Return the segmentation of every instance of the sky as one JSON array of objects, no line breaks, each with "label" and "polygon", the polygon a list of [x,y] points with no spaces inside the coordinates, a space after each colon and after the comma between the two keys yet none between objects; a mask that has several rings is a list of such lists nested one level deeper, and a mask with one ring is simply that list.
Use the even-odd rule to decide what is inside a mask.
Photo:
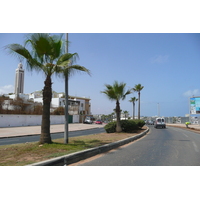
[{"label": "sky", "polygon": [[[127,83],[127,89],[133,88],[137,84],[141,84],[145,87],[141,92],[141,116],[156,116],[159,111],[161,116],[183,116],[189,112],[189,96],[200,96],[200,81],[199,77],[200,55],[200,46],[199,7],[196,0],[187,1],[173,0],[162,1],[152,0],[130,1],[126,0],[121,3],[121,1],[95,1],[88,0],[82,1],[78,0],[69,2],[63,9],[56,9],[54,4],[46,4],[46,2],[36,0],[31,6],[31,9],[27,9],[23,0],[18,1],[12,1],[12,7],[10,6],[11,1],[6,1],[2,2],[2,8],[0,14],[1,19],[0,34],[0,94],[14,91],[15,70],[19,64],[19,60],[7,54],[3,48],[6,44],[17,43],[23,44],[25,34],[38,32],[57,33],[69,33],[69,42],[70,40],[69,53],[77,52],[80,56],[76,63],[89,69],[92,73],[91,77],[86,74],[75,74],[69,81],[69,94],[82,97],[87,97],[91,98],[91,108],[92,114],[108,114],[112,113],[115,106],[115,102],[110,102],[102,92],[105,88],[104,84],[113,84],[114,80]],[[24,92],[29,93],[43,89],[45,75],[34,72],[30,72],[25,69],[25,83]],[[125,100],[120,102],[121,108],[123,111],[127,110],[132,116],[132,105],[129,101],[133,96],[137,97],[137,92],[127,96]],[[57,92],[64,92],[64,80],[53,77],[53,90]],[[64,5],[64,0],[58,0],[56,5]],[[53,14],[49,14],[48,10],[53,10]],[[37,15],[35,11],[42,14]],[[24,5],[23,10],[21,5]]]},{"label": "sky", "polygon": [[[189,97],[194,96],[200,96],[200,80],[199,76],[200,68],[200,33],[68,33],[68,40],[70,41],[69,50],[70,53],[78,53],[79,57],[76,63],[87,68],[91,71],[91,76],[83,73],[78,73],[69,78],[69,95],[83,97],[91,98],[91,108],[92,114],[108,114],[112,113],[115,106],[115,102],[110,101],[101,91],[105,90],[105,84],[112,84],[116,81],[126,83],[126,89],[129,89],[140,83],[144,88],[141,92],[141,116],[154,116],[159,114],[166,117],[173,116],[185,116],[189,111]],[[15,70],[19,64],[19,60],[6,52],[3,47],[8,44],[16,43],[23,44],[25,33],[0,33],[0,68],[3,69],[0,74],[0,94],[14,92]],[[37,90],[43,90],[45,75],[34,72],[30,72],[25,69],[25,80],[24,93],[31,93]],[[127,110],[132,116],[132,105],[129,101],[133,96],[138,97],[138,93],[134,92],[126,97],[125,101],[120,101],[121,111]],[[53,77],[53,82],[52,89],[57,92],[64,92],[64,79]],[[136,105],[136,116],[137,114],[137,103]],[[62,38],[65,39],[65,34]]]}]

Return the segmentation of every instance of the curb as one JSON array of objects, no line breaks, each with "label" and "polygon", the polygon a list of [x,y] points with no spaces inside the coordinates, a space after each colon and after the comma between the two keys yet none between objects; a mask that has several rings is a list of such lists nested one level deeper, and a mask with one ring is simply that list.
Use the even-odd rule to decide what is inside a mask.
[{"label": "curb", "polygon": [[167,125],[175,128],[180,128],[184,129],[188,128],[187,129],[192,131],[193,130],[200,131],[200,129],[195,127],[187,127],[189,128],[186,127],[173,125]]},{"label": "curb", "polygon": [[96,155],[99,154],[107,152],[111,150],[119,147],[123,145],[127,144],[144,136],[149,130],[149,126],[145,131],[135,136],[118,141],[108,144],[93,148],[70,154],[51,159],[28,165],[25,166],[66,166],[91,157]]}]

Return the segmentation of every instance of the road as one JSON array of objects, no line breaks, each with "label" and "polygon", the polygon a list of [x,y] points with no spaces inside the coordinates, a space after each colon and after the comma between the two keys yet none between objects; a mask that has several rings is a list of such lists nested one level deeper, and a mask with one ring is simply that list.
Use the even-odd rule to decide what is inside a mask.
[{"label": "road", "polygon": [[77,163],[76,165],[85,166],[200,166],[200,134],[198,134],[188,130],[184,130],[179,128],[169,127],[165,129],[156,129],[152,126],[148,126],[150,127],[150,132],[143,138],[131,143],[130,144],[109,152],[100,156],[94,157],[87,160],[81,163]]},{"label": "road", "polygon": [[[0,145],[7,145],[20,143],[33,142],[39,141],[40,135],[34,135],[32,136],[24,136],[20,137],[4,138],[0,139]],[[70,131],[69,133],[69,137],[73,137],[85,135],[96,134],[105,132],[104,128],[95,128],[93,129],[84,130],[76,131]],[[62,131],[61,133],[57,133],[51,134],[51,138],[53,139],[64,138],[64,134]]]}]

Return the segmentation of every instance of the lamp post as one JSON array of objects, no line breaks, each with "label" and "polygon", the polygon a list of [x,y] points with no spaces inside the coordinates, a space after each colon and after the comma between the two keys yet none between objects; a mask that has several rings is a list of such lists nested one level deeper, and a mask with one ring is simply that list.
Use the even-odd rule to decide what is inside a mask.
[{"label": "lamp post", "polygon": [[[68,73],[66,73],[65,76],[65,123],[64,138],[64,143],[67,144],[68,142]],[[68,53],[68,33],[66,33],[66,42],[65,49],[65,53]]]},{"label": "lamp post", "polygon": [[160,107],[159,103],[157,103],[158,107],[158,117],[160,117]]}]

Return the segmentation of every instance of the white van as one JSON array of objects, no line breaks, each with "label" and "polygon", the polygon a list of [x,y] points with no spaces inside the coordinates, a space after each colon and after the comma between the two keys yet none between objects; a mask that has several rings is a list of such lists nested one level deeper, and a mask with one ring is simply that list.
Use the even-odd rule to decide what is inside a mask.
[{"label": "white van", "polygon": [[156,119],[154,123],[154,127],[157,128],[157,127],[166,128],[165,119],[163,118],[159,118],[161,117],[157,118]]},{"label": "white van", "polygon": [[90,116],[86,116],[85,121],[84,119],[84,123],[91,124],[93,123],[94,118]]}]

